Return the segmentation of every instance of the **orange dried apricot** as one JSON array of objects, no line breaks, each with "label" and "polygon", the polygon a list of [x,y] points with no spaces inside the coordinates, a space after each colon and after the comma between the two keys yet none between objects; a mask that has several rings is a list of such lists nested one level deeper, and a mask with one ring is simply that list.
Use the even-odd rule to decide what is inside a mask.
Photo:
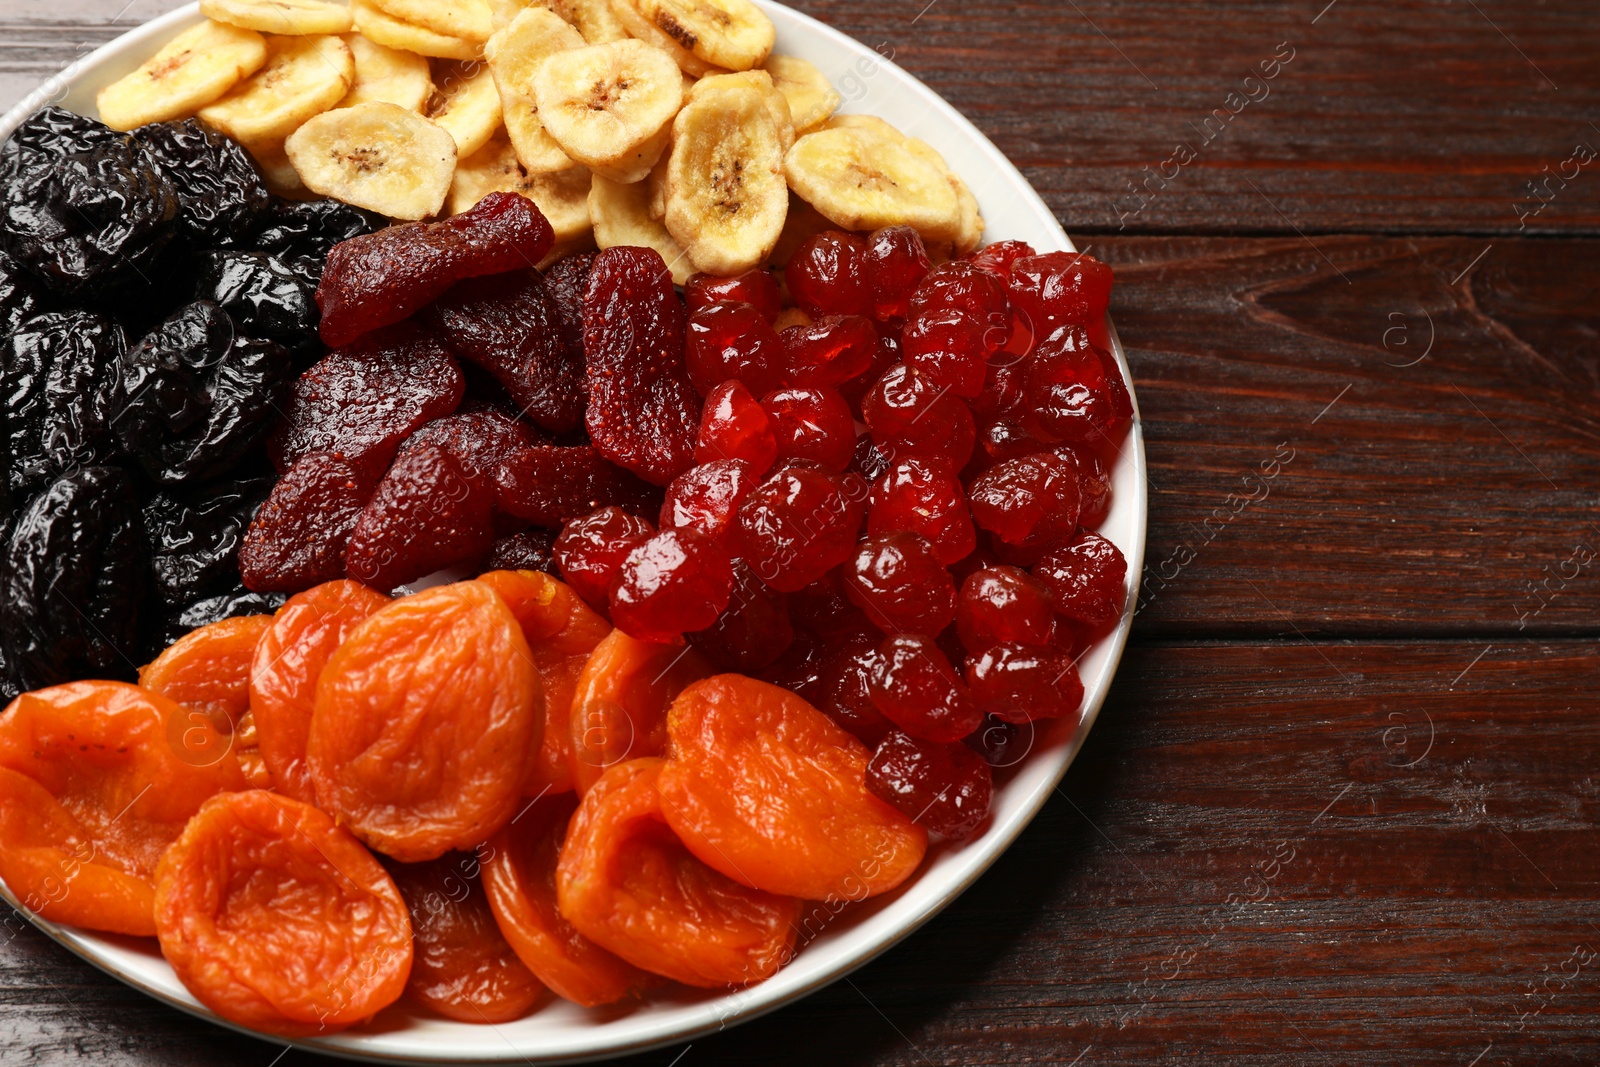
[{"label": "orange dried apricot", "polygon": [[544,726],[540,747],[530,764],[524,791],[529,797],[572,790],[571,737],[568,726],[573,693],[588,656],[612,629],[609,623],[585,604],[569,587],[543,572],[502,570],[485,573],[477,579],[496,590],[521,625],[543,685],[542,715]]},{"label": "orange dried apricot", "polygon": [[743,886],[696,859],[664,821],[657,785],[664,761],[647,757],[614,766],[586,793],[572,820],[557,869],[557,894],[561,912],[582,934],[634,965],[693,986],[711,988],[761,981],[775,973],[790,958],[801,901]]},{"label": "orange dried apricot", "polygon": [[318,682],[306,756],[319,805],[369,845],[405,863],[430,860],[452,849],[473,849],[505,824],[516,812],[529,753],[537,747],[541,730],[539,678],[517,620],[493,589],[481,582],[470,581],[432,588],[391,603],[359,625],[328,661]]},{"label": "orange dried apricot", "polygon": [[258,740],[250,714],[250,679],[257,643],[273,625],[273,615],[253,615],[223,620],[197,629],[175,642],[139,672],[139,686],[209,717],[220,732],[232,737],[232,748],[249,785],[269,789],[273,782],[257,746]]},{"label": "orange dried apricot", "polygon": [[661,773],[659,785],[665,819],[696,857],[738,882],[770,892],[817,900],[859,900],[895,888],[917,868],[926,852],[927,832],[867,790],[864,777],[871,754],[859,741],[791,691],[740,675],[723,674],[695,683],[679,694],[669,713],[669,759]]},{"label": "orange dried apricot", "polygon": [[384,868],[358,841],[317,808],[268,791],[255,790],[217,796],[206,802],[162,859],[156,877],[155,921],[162,952],[190,993],[223,1018],[253,1029],[291,1037],[329,1033],[363,1021],[402,995],[412,963],[412,933],[404,901]]},{"label": "orange dried apricot", "polygon": [[615,629],[595,649],[582,669],[573,696],[569,716],[572,781],[580,795],[592,787],[609,766],[628,760],[664,754],[667,741],[666,715],[673,698],[688,684],[711,675],[716,669],[698,652],[687,646],[669,646],[639,640]]},{"label": "orange dried apricot", "polygon": [[609,1004],[657,981],[582,935],[561,915],[557,904],[556,869],[564,836],[578,800],[569,793],[542,798],[480,848],[483,864],[483,885],[500,930],[524,963],[558,995],[589,1008]]},{"label": "orange dried apricot", "polygon": [[471,1023],[500,1023],[526,1016],[545,994],[545,989],[513,951],[497,925],[484,892],[477,856],[457,851],[423,864],[392,864],[389,870],[409,910],[413,932],[413,961],[406,993],[411,999],[451,1019]]},{"label": "orange dried apricot", "polygon": [[0,875],[23,906],[51,921],[148,937],[156,932],[153,914],[154,873],[162,853],[209,796],[245,785],[228,743],[206,716],[132,685],[87,680],[22,694],[0,716]]},{"label": "orange dried apricot", "polygon": [[390,603],[390,599],[355,581],[339,580],[318,585],[293,596],[275,614],[273,624],[258,644],[250,680],[251,713],[261,754],[279,792],[314,804],[315,794],[304,759],[318,678],[335,651],[361,622]]}]

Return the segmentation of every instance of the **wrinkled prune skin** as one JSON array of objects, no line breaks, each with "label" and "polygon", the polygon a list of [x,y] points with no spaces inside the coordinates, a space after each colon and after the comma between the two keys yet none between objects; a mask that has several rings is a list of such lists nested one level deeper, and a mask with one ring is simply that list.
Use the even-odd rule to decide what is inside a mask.
[{"label": "wrinkled prune skin", "polygon": [[8,253],[51,292],[64,297],[105,297],[148,280],[177,231],[178,195],[149,150],[130,135],[63,121],[53,108],[35,115],[19,129],[5,150],[0,172],[5,181],[0,207],[0,237]]},{"label": "wrinkled prune skin", "polygon": [[553,433],[566,433],[580,424],[584,411],[582,354],[570,350],[563,336],[560,312],[536,271],[525,271],[469,280],[456,284],[430,307],[427,314],[439,335],[458,357],[484,368],[500,383],[527,417]]},{"label": "wrinkled prune skin", "polygon": [[271,200],[262,175],[248,152],[238,143],[190,118],[184,120],[149,124],[133,131],[133,136],[150,151],[177,193],[179,202],[178,231],[194,249],[245,247]]},{"label": "wrinkled prune skin", "polygon": [[320,278],[323,264],[334,246],[341,242],[378,231],[388,224],[383,215],[330,199],[296,201],[274,198],[265,212],[261,228],[250,243],[256,249],[297,265],[308,265],[315,275],[309,279],[314,286]]},{"label": "wrinkled prune skin", "polygon": [[0,642],[11,671],[10,684],[25,691],[87,677],[128,678],[134,674],[147,559],[132,477],[118,468],[100,466],[81,469],[53,482],[24,509],[13,530],[0,569]]},{"label": "wrinkled prune skin", "polygon": [[8,255],[0,250],[0,341],[4,341],[21,323],[42,310],[42,299],[34,283]]},{"label": "wrinkled prune skin", "polygon": [[214,251],[201,256],[196,298],[215,301],[227,312],[240,332],[253,337],[264,337],[294,348],[315,340],[318,314],[314,298],[315,287],[279,258],[264,253],[237,251]]},{"label": "wrinkled prune skin", "polygon": [[110,460],[116,452],[112,430],[118,408],[114,374],[127,344],[121,328],[105,317],[84,310],[37,315],[13,332],[4,349],[4,411],[10,450],[9,485],[19,495],[30,495],[61,474]]},{"label": "wrinkled prune skin", "polygon": [[265,436],[286,395],[293,372],[289,352],[275,342],[241,336],[229,315],[213,302],[200,300],[179,309],[123,356],[118,377],[116,437],[150,477],[164,486],[225,476]]},{"label": "wrinkled prune skin", "polygon": [[153,566],[153,592],[168,608],[177,608],[209,596],[225,592],[238,583],[238,551],[246,527],[272,488],[272,478],[258,478],[231,482],[215,483],[179,491],[158,493],[145,504],[142,513]]},{"label": "wrinkled prune skin", "polygon": [[196,629],[227,619],[260,614],[273,614],[282,606],[287,598],[283,593],[255,593],[240,585],[236,585],[226,592],[206,597],[182,606],[168,614],[165,625],[159,637],[160,647],[164,648]]}]

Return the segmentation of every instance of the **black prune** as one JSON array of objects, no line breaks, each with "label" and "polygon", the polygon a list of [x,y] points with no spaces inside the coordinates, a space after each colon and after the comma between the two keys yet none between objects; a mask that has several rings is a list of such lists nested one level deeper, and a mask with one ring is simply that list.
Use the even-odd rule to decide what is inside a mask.
[{"label": "black prune", "polygon": [[133,136],[148,148],[177,192],[180,208],[177,222],[180,233],[196,248],[244,247],[272,200],[263,178],[248,152],[240,144],[192,119],[150,124],[133,131]]},{"label": "black prune", "polygon": [[315,339],[318,317],[314,286],[276,257],[260,252],[214,251],[202,256],[196,297],[216,302],[229,314],[238,329],[247,334],[277,340],[291,346],[299,346]]},{"label": "black prune", "polygon": [[116,435],[123,447],[138,459],[148,476],[166,485],[217,478],[227,474],[264,437],[286,396],[294,373],[288,351],[275,342],[239,336],[229,315],[216,304],[202,299],[181,309],[124,354],[119,366]]},{"label": "black prune", "polygon": [[41,109],[25,120],[0,148],[0,184],[8,185],[26,180],[29,172],[63,156],[117,143],[126,136],[96,121],[59,107],[52,105]]},{"label": "black prune", "polygon": [[0,562],[0,639],[15,687],[27,690],[87,677],[130,678],[136,673],[137,638],[146,585],[147,557],[132,478],[118,467],[84,467],[52,483],[23,510],[10,537],[5,560]]},{"label": "black prune", "polygon": [[303,276],[314,288],[319,283],[327,255],[334,245],[354,237],[374,232],[386,226],[388,220],[381,215],[331,199],[293,201],[275,198],[266,212],[262,226],[251,243],[258,250],[274,255]]},{"label": "black prune", "polygon": [[[148,284],[159,259],[176,233],[178,195],[150,151],[130,135],[75,127],[63,133],[53,114],[34,129],[38,114],[17,131],[5,160],[6,183],[0,207],[0,237],[11,256],[52,292],[68,298],[90,295],[100,299],[141,283]],[[54,146],[73,148],[65,154],[51,155]]]},{"label": "black prune", "polygon": [[274,484],[270,477],[217,483],[177,492],[159,492],[144,505],[143,518],[153,561],[154,594],[170,607],[182,605],[226,590],[239,583],[238,552],[245,529]]},{"label": "black prune", "polygon": [[41,299],[34,284],[8,255],[0,250],[0,340],[4,340],[24,321],[41,310]]},{"label": "black prune", "polygon": [[87,311],[51,312],[29,319],[13,332],[4,348],[3,402],[10,448],[9,483],[18,494],[31,494],[54,478],[77,468],[106,462],[116,454],[112,431],[116,409],[115,371],[127,345],[121,328],[105,317]]},{"label": "black prune", "polygon": [[253,615],[274,614],[288,598],[285,593],[260,593],[251,591],[239,584],[226,592],[196,600],[169,614],[159,637],[160,647],[165,648],[194,630],[227,619]]}]

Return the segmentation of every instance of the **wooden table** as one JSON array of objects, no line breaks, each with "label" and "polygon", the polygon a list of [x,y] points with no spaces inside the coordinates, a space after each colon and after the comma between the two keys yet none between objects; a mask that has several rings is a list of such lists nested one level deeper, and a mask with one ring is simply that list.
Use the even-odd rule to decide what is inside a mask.
[{"label": "wooden table", "polygon": [[[977,122],[1026,173],[1072,233],[1118,270],[1113,312],[1129,350],[1150,458],[1151,523],[1143,606],[1108,706],[1062,789],[1013,849],[958,903],[885,958],[794,1008],[638,1064],[1220,1063],[1262,1065],[1594,1065],[1600,1058],[1600,726],[1594,689],[1600,677],[1600,347],[1600,37],[1594,5],[1570,0],[1344,0],[1220,5],[1151,0],[801,0],[798,6],[895,57]],[[24,929],[0,949],[0,1062],[299,1065],[317,1057],[230,1035],[154,1004]],[[0,103],[172,1],[8,0],[0,17]]]}]

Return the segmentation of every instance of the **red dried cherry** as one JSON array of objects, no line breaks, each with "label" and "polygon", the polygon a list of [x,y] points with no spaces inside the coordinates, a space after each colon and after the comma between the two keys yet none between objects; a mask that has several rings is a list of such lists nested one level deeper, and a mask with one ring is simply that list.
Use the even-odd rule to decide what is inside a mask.
[{"label": "red dried cherry", "polygon": [[773,663],[756,673],[757,678],[789,690],[815,706],[822,701],[823,672],[827,655],[827,648],[815,635],[807,631],[796,631],[793,641]]},{"label": "red dried cherry", "polygon": [[996,359],[989,363],[982,391],[968,402],[975,418],[981,425],[986,425],[1010,413],[1022,400],[1025,382],[1024,366],[1019,362]]},{"label": "red dried cherry", "polygon": [[916,290],[902,335],[903,362],[927,373],[938,384],[963,397],[977,397],[984,387],[987,359],[1010,339],[1011,310],[1003,284],[966,262],[947,263],[930,274]]},{"label": "red dried cherry", "polygon": [[1009,281],[1015,263],[1019,260],[1036,256],[1036,252],[1028,243],[1017,241],[1002,241],[990,245],[970,255],[967,259],[975,268],[995,276],[1003,281]]},{"label": "red dried cherry", "polygon": [[729,380],[738,380],[758,396],[780,387],[785,357],[783,344],[770,322],[755,305],[742,303],[712,303],[695,311],[688,323],[687,363],[690,380],[701,394],[708,396],[715,387]]},{"label": "red dried cherry", "polygon": [[1075,714],[1081,705],[1084,692],[1075,664],[1069,655],[1048,647],[1020,644],[1005,644],[992,647],[967,661],[966,679],[973,701],[987,713],[1007,722],[1020,723]]},{"label": "red dried cherry", "polygon": [[745,673],[753,673],[771,665],[788,649],[796,636],[787,607],[787,596],[762,583],[751,568],[741,560],[733,560],[734,583],[728,605],[709,628],[687,634],[688,641],[724,669]]},{"label": "red dried cherry", "polygon": [[515,450],[504,459],[494,472],[496,505],[507,514],[541,526],[556,527],[604,507],[617,506],[631,512],[654,510],[661,491],[608,461],[588,445],[566,447],[541,445]]},{"label": "red dried cherry", "polygon": [[553,554],[564,580],[592,607],[608,613],[611,586],[628,554],[655,534],[655,527],[645,519],[630,514],[617,507],[605,507],[581,519],[569,521],[554,543]]},{"label": "red dried cherry", "polygon": [[875,631],[856,631],[849,634],[841,647],[832,652],[824,670],[822,680],[823,699],[819,706],[834,722],[869,746],[875,746],[895,727],[871,701],[870,678],[884,656],[878,647],[882,635]]},{"label": "red dried cherry", "polygon": [[1017,260],[1012,263],[1009,289],[1012,302],[1030,319],[1035,337],[1043,339],[1065,325],[1086,326],[1100,321],[1106,313],[1113,281],[1111,269],[1092,257],[1078,253],[1054,252]]},{"label": "red dried cherry", "polygon": [[933,268],[920,233],[908,226],[897,226],[878,230],[867,237],[865,259],[866,276],[871,280],[874,299],[873,316],[880,321],[904,319],[909,312],[912,294]]},{"label": "red dried cherry", "polygon": [[905,529],[919,535],[930,543],[938,560],[948,566],[970,554],[976,543],[974,527],[961,483],[944,461],[924,457],[910,456],[891,464],[873,486],[868,515],[868,533],[878,535]]},{"label": "red dried cherry", "polygon": [[722,278],[702,273],[694,274],[684,287],[685,300],[691,315],[704,307],[718,303],[745,303],[755,306],[769,323],[774,322],[782,310],[782,298],[779,286],[771,272],[759,268],[735,277]]},{"label": "red dried cherry", "polygon": [[828,231],[814,236],[800,245],[785,268],[785,279],[791,294],[799,306],[815,317],[826,314],[871,315],[875,304],[875,296],[868,268],[866,244],[860,237],[837,231]]},{"label": "red dried cherry", "polygon": [[1072,460],[1052,452],[1038,453],[997,463],[973,480],[968,492],[973,516],[978,526],[992,532],[1004,542],[1019,545],[1051,545],[1071,537],[1077,526],[1079,511],[1078,473]]},{"label": "red dried cherry", "polygon": [[1126,561],[1119,549],[1109,541],[1093,533],[1081,533],[1070,545],[1052,551],[1033,568],[1032,573],[1045,587],[1056,610],[1068,619],[1095,627],[1102,627],[1120,618],[1125,598]]},{"label": "red dried cherry", "polygon": [[[804,587],[789,594],[790,611],[795,622],[815,632],[831,634],[849,629],[846,620],[850,617],[860,618],[863,630],[871,628],[845,595],[843,585],[843,565],[828,571]],[[874,638],[874,643],[881,639],[881,635]]]},{"label": "red dried cherry", "polygon": [[982,725],[963,741],[966,745],[981,756],[992,769],[1014,766],[1026,755],[1034,739],[1036,729],[1030,726],[1025,729],[992,716],[986,716]]},{"label": "red dried cherry", "polygon": [[778,457],[778,448],[771,417],[742,382],[730,379],[717,386],[707,395],[695,448],[695,461],[701,464],[722,460],[741,460],[747,462],[755,474],[764,474]]},{"label": "red dried cherry", "polygon": [[867,767],[867,784],[871,792],[932,832],[956,839],[970,836],[987,818],[992,798],[992,778],[989,762],[963,744],[942,744],[911,737],[897,731],[882,739]]},{"label": "red dried cherry", "polygon": [[734,578],[729,557],[721,547],[687,530],[672,529],[661,531],[628,553],[612,585],[610,598],[611,616],[617,627],[638,640],[681,645],[684,633],[703,629],[713,623],[728,604]]},{"label": "red dried cherry", "polygon": [[962,400],[954,396],[916,369],[903,363],[892,366],[862,399],[862,414],[880,451],[893,460],[914,454],[945,459],[954,470],[963,467],[971,456],[976,437],[976,427],[970,411]]},{"label": "red dried cherry", "polygon": [[346,575],[382,592],[453,565],[485,554],[495,539],[492,518],[493,494],[487,483],[474,484],[451,454],[437,445],[425,444],[405,451],[384,476],[353,528],[345,554]]},{"label": "red dried cherry", "polygon": [[958,598],[956,620],[958,633],[966,650],[977,653],[998,644],[1009,643],[1045,645],[1049,643],[1054,630],[1055,614],[1045,589],[1024,570],[1011,566],[995,565],[978,570],[964,580]]},{"label": "red dried cherry", "polygon": [[1107,439],[1117,418],[1116,406],[1110,395],[1099,351],[1090,341],[1087,331],[1079,326],[1065,326],[1039,343],[1027,369],[1024,399],[1027,427],[1040,438],[1051,442],[1094,443]]},{"label": "red dried cherry", "polygon": [[758,483],[759,475],[749,463],[736,459],[715,461],[696,466],[678,477],[669,487],[660,510],[659,527],[663,531],[673,529],[688,530],[710,541],[722,543],[730,531],[740,505]]},{"label": "red dried cherry", "polygon": [[928,542],[917,534],[903,531],[869,537],[859,544],[844,573],[844,589],[850,600],[862,608],[875,626],[888,633],[939,633],[955,619],[956,591],[948,571],[941,565]]},{"label": "red dried cherry", "polygon": [[1111,477],[1105,463],[1097,451],[1090,449],[1071,449],[1063,447],[1055,450],[1060,454],[1071,454],[1078,467],[1080,504],[1079,523],[1083,529],[1099,528],[1109,513],[1112,501]]},{"label": "red dried cherry", "polygon": [[824,387],[786,389],[770,393],[762,399],[762,407],[769,417],[777,445],[779,461],[797,459],[812,460],[833,472],[842,472],[850,465],[856,446],[855,423],[848,404],[835,389]]},{"label": "red dried cherry", "polygon": [[903,634],[889,637],[880,646],[882,657],[874,667],[870,680],[870,696],[875,706],[901,729],[916,737],[939,742],[955,742],[970,734],[982,721],[983,713],[971,699],[964,684],[955,673],[945,653],[933,639],[923,635]]},{"label": "red dried cherry", "polygon": [[898,323],[873,322],[878,336],[878,344],[872,364],[862,373],[839,387],[841,392],[859,414],[863,397],[882,377],[892,367],[901,361],[901,349],[900,328]]},{"label": "red dried cherry", "polygon": [[780,336],[784,351],[785,381],[796,386],[839,386],[865,373],[875,362],[880,348],[878,332],[871,320],[860,316],[829,315],[819,318],[809,325],[788,327]]},{"label": "red dried cherry", "polygon": [[865,486],[853,476],[842,476],[797,463],[780,469],[749,495],[740,507],[734,534],[737,555],[746,560],[766,584],[784,592],[794,592],[807,586],[851,556],[865,510]]}]

